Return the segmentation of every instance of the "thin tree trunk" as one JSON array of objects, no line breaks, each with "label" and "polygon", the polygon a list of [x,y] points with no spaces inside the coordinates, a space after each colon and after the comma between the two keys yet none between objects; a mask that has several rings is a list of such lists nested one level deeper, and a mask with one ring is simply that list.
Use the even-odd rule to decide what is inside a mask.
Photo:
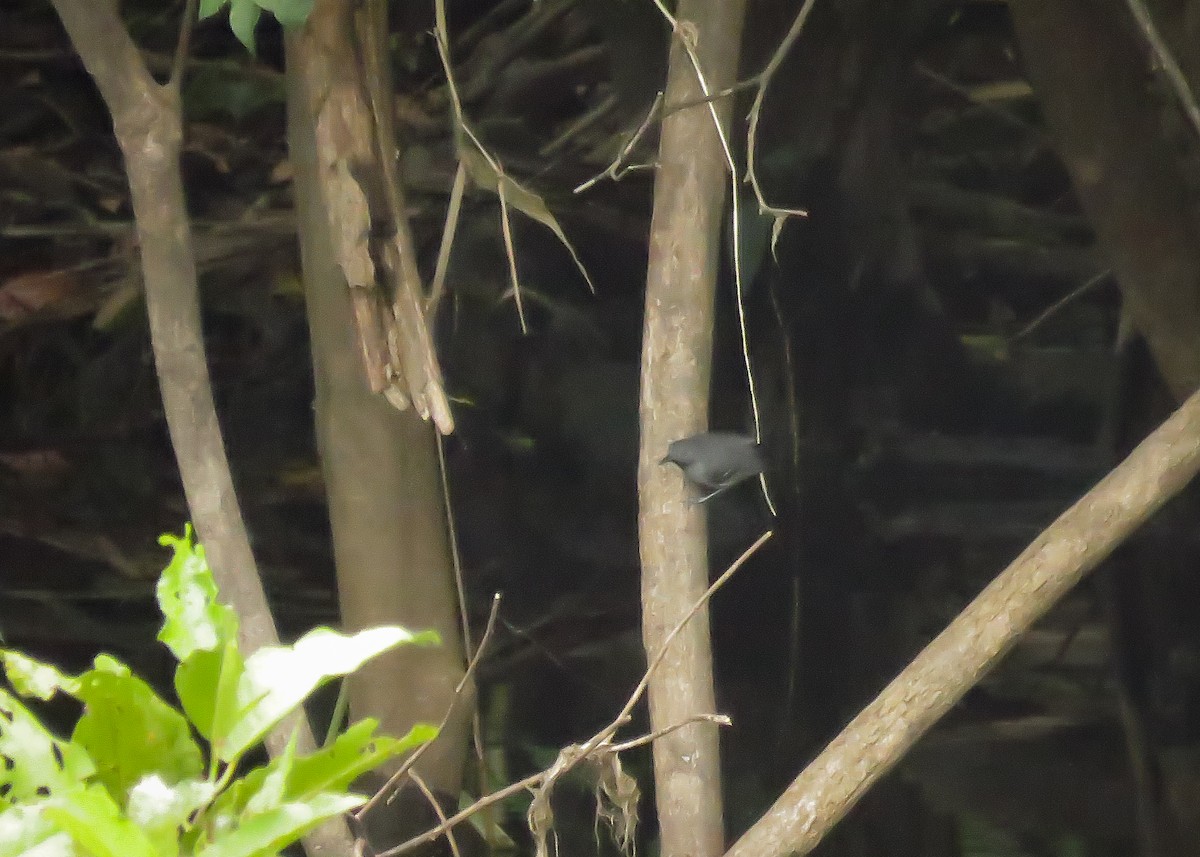
[{"label": "thin tree trunk", "polygon": [[[112,4],[87,0],[55,0],[56,10],[112,114],[116,136],[125,158],[138,234],[151,336],[166,418],[188,505],[222,595],[239,614],[241,643],[246,652],[280,642],[248,541],[230,473],[213,401],[202,332],[196,272],[179,164],[183,133],[177,81],[161,86],[151,78]],[[312,855],[349,855],[354,845],[343,823],[329,823],[305,838],[305,849]],[[296,753],[310,753],[316,748],[306,717],[292,718],[268,735],[265,742],[272,757],[284,751],[296,728]]]},{"label": "thin tree trunk", "polygon": [[[689,490],[676,470],[658,465],[670,441],[702,431],[707,423],[713,324],[713,305],[723,209],[728,174],[710,109],[702,105],[672,115],[663,124],[651,234],[642,360],[639,536],[642,565],[643,639],[650,658],[707,586],[709,572],[703,507],[688,505]],[[667,857],[714,857],[724,851],[717,726],[694,722],[654,743],[655,779],[662,854]],[[662,730],[715,710],[708,611],[702,609],[675,640],[648,687],[652,728]],[[677,15],[683,29],[693,40],[711,92],[727,87],[736,76],[744,8],[742,0],[682,0]],[[702,93],[691,64],[677,37],[672,46],[666,103],[690,101]],[[730,101],[715,103],[723,125],[728,126]]]}]

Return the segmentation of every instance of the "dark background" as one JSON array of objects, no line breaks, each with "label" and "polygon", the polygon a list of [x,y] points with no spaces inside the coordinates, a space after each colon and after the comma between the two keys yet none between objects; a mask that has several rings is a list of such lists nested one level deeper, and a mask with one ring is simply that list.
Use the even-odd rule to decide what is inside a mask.
[{"label": "dark background", "polygon": [[[1136,335],[1119,341],[1120,294],[1044,127],[1003,3],[830,2],[818,7],[767,96],[758,145],[759,177],[774,205],[806,208],[770,248],[769,221],[744,213],[745,305],[765,427],[768,479],[780,510],[776,537],[714,601],[718,701],[735,721],[722,741],[730,833],[743,831],[810,757],[1011,558],[1169,412],[1171,401]],[[451,3],[456,69],[472,121],[509,170],[546,197],[597,284],[592,297],[563,249],[541,225],[516,219],[516,244],[532,329],[522,336],[513,307],[494,196],[468,195],[437,332],[460,432],[446,441],[451,491],[473,619],[482,622],[494,590],[505,594],[500,637],[480,673],[488,745],[502,749],[510,778],[528,773],[611,719],[640,674],[636,525],[637,378],[652,172],[639,171],[576,196],[570,190],[608,165],[661,86],[667,34],[651,4],[597,0],[486,3]],[[154,537],[188,519],[165,430],[140,299],[130,207],[120,157],[102,106],[47,3],[24,0],[0,6],[0,626],[7,642],[75,670],[106,649],[162,681],[169,657],[157,646],[153,583],[166,558]],[[1185,844],[1200,800],[1195,497],[1177,500],[1051,614],[821,846],[829,854],[1128,854],[1135,848],[1137,806],[1154,805]],[[206,332],[215,392],[256,555],[285,636],[337,618],[331,551],[311,425],[312,375],[290,215],[278,30],[262,24],[258,59],[247,56],[218,18],[198,28],[186,92],[188,148],[183,163],[202,274]],[[394,58],[406,182],[425,270],[431,272],[454,165],[444,89],[423,3],[397,8]],[[712,426],[742,432],[751,426],[726,238],[714,361]],[[773,523],[752,483],[713,500],[709,514],[715,572]],[[124,3],[122,12],[151,63],[166,70],[182,4]],[[747,76],[763,66],[797,10],[792,3],[751,2],[743,62]],[[559,822],[565,854],[594,853],[588,793],[566,790]],[[536,10],[540,29],[497,70],[492,38],[527,31]],[[1193,149],[1166,94],[1148,86],[1184,159]],[[1151,746],[1155,779],[1135,781],[1129,747],[1140,738]],[[599,121],[567,135],[571,122],[608,101]],[[272,214],[274,227],[240,225],[250,212]],[[653,161],[653,131],[631,158]],[[648,788],[648,760],[629,761]]]}]

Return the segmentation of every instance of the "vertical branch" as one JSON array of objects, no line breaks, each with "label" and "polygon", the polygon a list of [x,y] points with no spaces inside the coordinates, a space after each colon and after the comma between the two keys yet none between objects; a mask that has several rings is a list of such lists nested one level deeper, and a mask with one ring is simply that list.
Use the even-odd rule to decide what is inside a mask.
[{"label": "vertical branch", "polygon": [[[239,613],[241,643],[248,652],[279,641],[248,540],[230,473],[214,405],[203,340],[196,269],[179,165],[183,134],[177,76],[164,86],[157,85],[146,69],[136,47],[111,4],[82,0],[54,0],[55,8],[112,115],[115,133],[125,159],[138,235],[151,339],[167,423],[190,511],[222,593]],[[305,838],[306,849],[313,855],[349,854],[353,846],[344,826],[328,825]],[[291,721],[268,734],[265,745],[273,756],[283,752],[293,734]],[[311,752],[316,747],[306,717],[295,720],[298,753]],[[181,51],[186,48],[188,23],[185,27]]]},{"label": "vertical branch", "polygon": [[[727,168],[709,106],[701,104],[670,116],[663,124],[651,234],[642,361],[639,537],[642,561],[643,638],[651,660],[667,645],[667,636],[707,585],[708,566],[703,508],[689,505],[682,477],[658,465],[670,441],[695,433],[706,427],[710,378],[715,282]],[[713,857],[723,852],[724,836],[721,806],[717,726],[710,722],[692,722],[655,740],[654,755],[657,801],[663,853]],[[668,103],[694,102],[703,90],[680,38],[687,40],[712,90],[724,90],[736,77],[744,4],[738,0],[682,0],[677,15],[679,27],[673,40],[667,94]],[[705,607],[676,636],[649,685],[652,730],[660,732],[715,710],[708,613]],[[716,105],[721,123],[728,126],[730,101]]]}]

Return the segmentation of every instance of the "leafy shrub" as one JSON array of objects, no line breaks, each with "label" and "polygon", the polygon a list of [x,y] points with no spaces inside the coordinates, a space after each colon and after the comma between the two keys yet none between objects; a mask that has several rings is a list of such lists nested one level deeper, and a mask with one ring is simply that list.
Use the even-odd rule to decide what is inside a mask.
[{"label": "leafy shrub", "polygon": [[364,661],[398,644],[436,644],[434,632],[413,633],[390,625],[348,635],[318,627],[290,646],[265,647],[245,657],[237,644],[237,615],[221,603],[201,546],[193,544],[190,528],[182,539],[166,535],[159,540],[175,551],[157,586],[157,598],[165,619],[159,637],[179,660],[173,682],[183,711],[168,703],[118,659],[100,654],[90,669],[74,677],[16,651],[0,650],[4,670],[18,697],[47,700],[62,692],[84,706],[69,741],[54,736],[16,696],[0,688],[0,857],[269,857],[331,818],[361,805],[367,798],[346,791],[355,777],[437,736],[435,727],[420,725],[399,739],[374,735],[376,721],[363,720],[311,755],[297,756],[294,737],[285,752],[265,765],[239,773],[239,762],[323,683],[356,670]]},{"label": "leafy shrub", "polygon": [[307,19],[312,7],[313,0],[201,0],[198,10],[198,17],[202,20],[215,14],[225,7],[230,6],[229,23],[234,34],[252,54],[255,50],[255,30],[263,11],[271,12],[284,27],[294,27],[302,25]]}]

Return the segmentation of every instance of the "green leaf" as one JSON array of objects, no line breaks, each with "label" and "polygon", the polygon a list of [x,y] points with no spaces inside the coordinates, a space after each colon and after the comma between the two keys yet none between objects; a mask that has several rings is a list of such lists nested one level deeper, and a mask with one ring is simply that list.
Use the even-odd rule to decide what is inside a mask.
[{"label": "green leaf", "polygon": [[177,666],[174,681],[175,690],[187,718],[202,737],[211,741],[217,700],[217,691],[225,658],[225,649],[217,651],[196,650]]},{"label": "green leaf", "polygon": [[145,776],[157,773],[168,785],[199,776],[203,770],[202,755],[182,714],[162,700],[147,683],[132,674],[127,666],[103,654],[95,658],[95,668],[79,676],[78,698],[87,705],[77,724],[71,740],[87,750],[97,767],[97,777],[118,804],[123,806],[130,788]]},{"label": "green leaf", "polygon": [[284,27],[293,27],[303,25],[310,14],[313,4],[313,0],[258,0],[259,5],[264,9],[271,12]]},{"label": "green leaf", "polygon": [[230,641],[216,651],[195,650],[176,670],[175,688],[184,710],[192,724],[202,736],[210,740],[215,746],[223,742],[232,725],[242,714],[237,691],[246,667],[234,640]]},{"label": "green leaf", "polygon": [[161,857],[147,836],[130,820],[124,816],[103,785],[96,784],[85,788],[78,788],[64,793],[48,803],[44,810],[46,817],[67,833],[88,853],[97,857]]},{"label": "green leaf", "polygon": [[75,857],[78,853],[68,835],[59,831],[43,812],[45,801],[15,806],[0,812],[0,857]]},{"label": "green leaf", "polygon": [[214,751],[224,761],[235,759],[256,743],[324,681],[356,670],[367,660],[392,647],[402,644],[430,645],[439,642],[436,633],[428,631],[415,634],[397,626],[385,626],[366,630],[349,636],[328,628],[317,628],[304,635],[293,646],[263,647],[249,657],[237,689],[238,717],[227,732],[213,728]]},{"label": "green leaf", "polygon": [[0,650],[0,659],[3,663],[6,675],[15,690],[23,696],[45,700],[49,700],[60,690],[74,697],[77,689],[77,680],[60,672],[56,667],[36,660],[21,653],[9,650]]},{"label": "green leaf", "polygon": [[292,735],[282,755],[273,760],[264,771],[264,775],[261,779],[261,785],[250,797],[245,806],[246,814],[257,815],[277,809],[285,803],[288,797],[287,785],[295,760],[296,733],[294,729]]},{"label": "green leaf", "polygon": [[197,857],[254,857],[263,853],[274,854],[331,818],[353,809],[366,801],[362,795],[320,794],[304,801],[287,803],[265,813],[246,819],[234,829],[222,833],[210,844],[199,851]]},{"label": "green leaf", "polygon": [[437,727],[427,724],[417,724],[402,738],[373,735],[378,722],[369,718],[354,724],[336,738],[333,743],[297,761],[289,785],[289,796],[302,797],[323,791],[342,791],[360,776],[392,758],[396,757],[436,738],[439,731]]},{"label": "green leaf", "polygon": [[170,784],[155,773],[139,781],[130,791],[126,813],[130,820],[138,826],[152,842],[159,853],[173,857],[179,853],[179,828],[187,826],[192,814],[211,803],[216,793],[216,785],[207,781],[193,779]]},{"label": "green leaf", "polygon": [[179,661],[184,661],[196,650],[212,651],[237,638],[237,616],[231,608],[217,602],[217,589],[202,546],[193,544],[192,531],[189,524],[182,539],[169,534],[159,537],[160,544],[174,548],[173,558],[160,577],[156,590],[157,599],[165,621],[157,638],[167,645]]},{"label": "green leaf", "polygon": [[83,855],[68,835],[64,833],[58,833],[39,845],[23,853],[20,857],[91,857],[91,855]]},{"label": "green leaf", "polygon": [[252,55],[256,55],[255,30],[263,9],[253,0],[231,0],[229,21],[231,29],[238,39]]},{"label": "green leaf", "polygon": [[222,9],[227,4],[228,0],[201,0],[198,12],[198,19],[202,20],[212,16]]},{"label": "green leaf", "polygon": [[[402,739],[373,735],[378,723],[372,719],[365,719],[353,725],[327,746],[307,756],[295,759],[290,768],[282,801],[302,801],[322,793],[344,792],[355,779],[383,763],[435,738],[438,731],[434,726],[419,723]],[[265,788],[265,783],[280,766],[280,760],[276,759],[247,773],[222,794],[214,804],[214,811],[229,817],[240,817],[255,800],[256,795]]]},{"label": "green leaf", "polygon": [[49,796],[74,787],[94,772],[95,766],[85,750],[76,744],[61,741],[48,732],[38,719],[13,696],[0,689],[0,757],[5,761],[0,766],[0,805]]}]

